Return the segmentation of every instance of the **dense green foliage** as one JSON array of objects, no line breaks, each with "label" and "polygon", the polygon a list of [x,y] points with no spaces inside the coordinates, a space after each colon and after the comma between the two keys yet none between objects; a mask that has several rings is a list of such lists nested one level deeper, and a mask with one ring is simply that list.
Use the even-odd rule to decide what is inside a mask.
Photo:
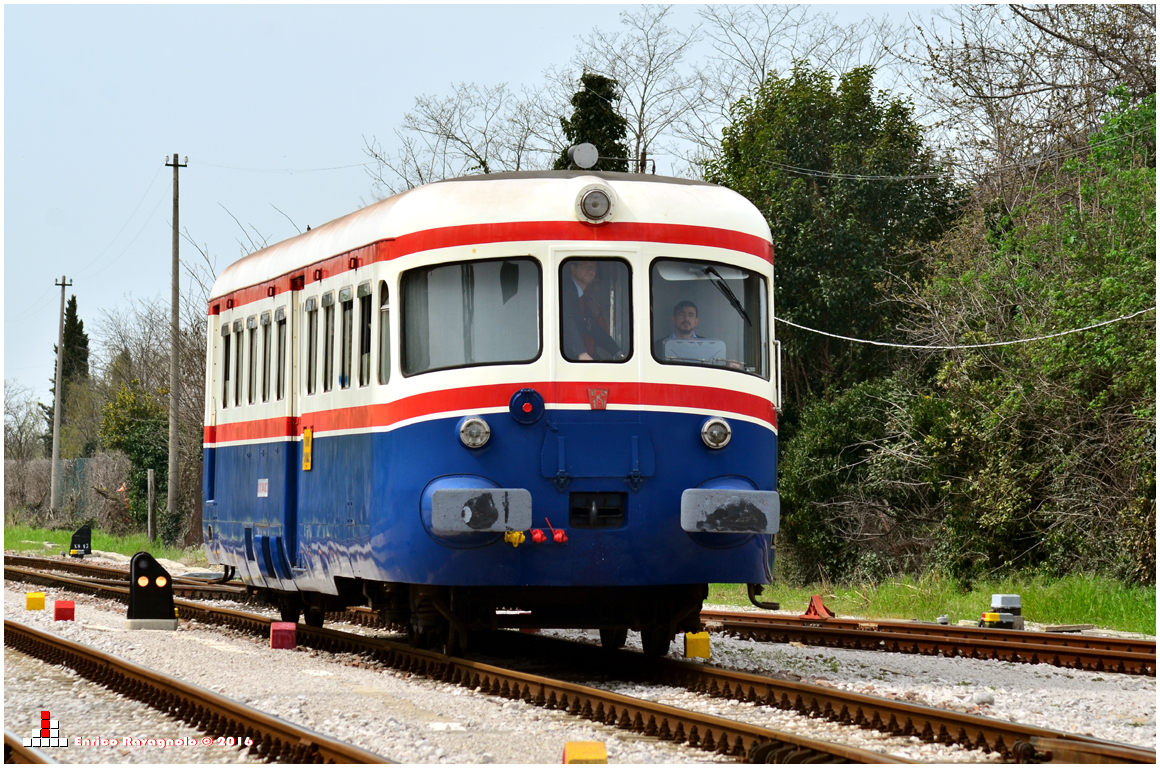
[{"label": "dense green foliage", "polygon": [[147,522],[148,506],[148,469],[154,469],[155,500],[159,533],[164,541],[171,544],[180,531],[180,520],[165,514],[167,491],[168,445],[168,419],[166,411],[151,394],[143,390],[138,381],[134,380],[129,384],[122,385],[111,402],[105,405],[100,434],[103,444],[110,450],[121,451],[128,456],[131,466],[127,486],[131,521],[139,526]]},{"label": "dense green foliage", "polygon": [[[575,111],[570,118],[560,118],[560,125],[570,145],[590,143],[596,147],[601,158],[592,170],[600,171],[628,171],[628,151],[625,141],[628,121],[617,111],[616,104],[620,99],[616,80],[598,74],[585,72],[579,79],[583,88],[575,93],[570,102]],[[556,161],[553,169],[562,170],[571,167],[565,150]]]},{"label": "dense green foliage", "polygon": [[[779,484],[783,506],[779,572],[795,580],[878,579],[898,573],[943,572],[969,583],[1027,570],[1053,576],[1085,571],[1144,584],[1155,578],[1155,316],[1147,312],[1129,320],[1042,341],[978,349],[896,351],[837,340],[779,325],[786,352],[787,399],[781,424]],[[1031,172],[1000,179],[998,198],[960,196],[940,177],[905,104],[871,92],[869,69],[854,70],[837,81],[799,64],[788,79],[771,75],[756,95],[737,104],[720,159],[709,167],[710,177],[745,194],[764,212],[773,231],[778,315],[790,321],[840,335],[929,346],[971,345],[1046,336],[1150,309],[1155,296],[1155,96],[1134,104],[1121,92],[1120,108],[1104,118],[1104,129],[1069,151],[1046,159]],[[867,177],[927,176],[906,180]]]},{"label": "dense green foliage", "polygon": [[[54,355],[61,365],[62,390],[61,399],[61,424],[63,432],[68,423],[70,397],[74,385],[81,384],[89,379],[89,339],[84,330],[84,323],[78,316],[76,295],[71,295],[66,304],[63,332],[63,348],[58,357],[56,344],[54,348]],[[52,456],[54,405],[41,406],[46,420],[45,447],[45,455]],[[90,456],[97,447],[93,444],[87,444],[82,447],[81,455]],[[54,370],[50,391],[56,397],[56,367],[54,363]],[[62,451],[62,458],[72,457],[66,452]]]},{"label": "dense green foliage", "polygon": [[[901,281],[916,279],[918,264],[909,246],[938,237],[953,221],[957,196],[946,174],[941,174],[907,102],[873,89],[873,69],[864,66],[846,73],[835,83],[831,74],[799,62],[788,78],[771,74],[753,97],[744,98],[732,109],[732,124],[726,128],[721,153],[707,168],[706,178],[742,193],[763,212],[771,228],[775,253],[778,315],[792,322],[836,334],[873,339],[889,339],[904,306],[890,300]],[[831,384],[853,382],[890,371],[891,358],[880,350],[781,326],[778,331],[786,352],[785,372],[790,422],[809,395],[823,395]],[[855,177],[922,177],[885,180]]]}]

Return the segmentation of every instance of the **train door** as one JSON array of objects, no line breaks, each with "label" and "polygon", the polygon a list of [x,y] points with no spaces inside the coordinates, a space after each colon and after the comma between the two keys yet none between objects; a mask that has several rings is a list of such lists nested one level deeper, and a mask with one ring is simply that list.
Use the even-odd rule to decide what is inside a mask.
[{"label": "train door", "polygon": [[285,364],[280,370],[277,384],[285,394],[286,412],[289,438],[285,455],[286,500],[283,523],[283,533],[292,568],[303,567],[298,513],[300,473],[302,469],[301,445],[298,440],[301,427],[301,402],[298,371],[300,354],[299,343],[299,304],[304,281],[303,277],[291,278],[291,286],[285,311],[285,319],[279,330],[278,342],[279,355],[285,355]]}]

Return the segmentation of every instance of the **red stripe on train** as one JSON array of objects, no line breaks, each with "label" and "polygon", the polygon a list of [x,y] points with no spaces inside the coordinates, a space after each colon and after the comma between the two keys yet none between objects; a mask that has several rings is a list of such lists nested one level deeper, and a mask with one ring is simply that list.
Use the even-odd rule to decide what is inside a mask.
[{"label": "red stripe on train", "polygon": [[328,258],[261,283],[213,299],[208,311],[212,315],[223,309],[235,308],[266,298],[273,289],[273,296],[289,291],[292,276],[303,275],[307,284],[376,262],[386,261],[426,250],[482,243],[549,240],[614,242],[621,241],[640,241],[724,248],[754,255],[772,263],[772,244],[760,237],[732,230],[690,225],[615,222],[600,226],[577,222],[511,222],[454,226],[421,231],[374,243]]},{"label": "red stripe on train", "polygon": [[[706,409],[706,403],[712,403],[711,409],[741,414],[764,421],[776,427],[776,414],[771,402],[762,398],[725,389],[669,384],[607,383],[598,384],[562,382],[529,385],[544,396],[547,404],[584,404],[589,402],[588,388],[607,389],[609,405],[638,405]],[[313,428],[315,435],[331,431],[385,427],[406,420],[445,412],[506,406],[518,385],[510,383],[439,391],[412,396],[392,403],[344,408],[304,413],[300,420],[301,428]],[[205,442],[209,444],[293,436],[288,417],[275,418],[204,427]]]}]

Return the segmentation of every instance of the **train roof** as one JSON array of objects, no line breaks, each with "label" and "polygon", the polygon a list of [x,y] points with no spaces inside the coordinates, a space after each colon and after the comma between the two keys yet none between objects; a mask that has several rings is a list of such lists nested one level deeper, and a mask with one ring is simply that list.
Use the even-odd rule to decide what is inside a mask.
[{"label": "train roof", "polygon": [[410,189],[248,255],[228,266],[218,278],[210,294],[212,299],[306,267],[321,260],[378,242],[417,232],[464,225],[540,221],[577,221],[576,204],[580,190],[597,182],[612,190],[614,201],[613,221],[689,225],[737,231],[771,241],[770,231],[764,217],[748,200],[732,190],[703,181],[652,175],[571,170],[567,171],[534,171],[482,174],[445,180]]}]

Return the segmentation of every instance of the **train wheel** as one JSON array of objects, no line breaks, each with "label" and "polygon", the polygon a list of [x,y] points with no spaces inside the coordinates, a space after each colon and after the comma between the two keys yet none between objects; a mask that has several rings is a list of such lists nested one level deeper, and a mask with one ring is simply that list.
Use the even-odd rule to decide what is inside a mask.
[{"label": "train wheel", "polygon": [[641,631],[641,639],[643,651],[646,657],[653,658],[659,658],[667,654],[673,635],[667,628],[663,629],[657,628],[646,628]]},{"label": "train wheel", "polygon": [[624,647],[627,639],[628,628],[606,628],[599,630],[602,648],[609,650],[615,650]]},{"label": "train wheel", "polygon": [[308,606],[305,612],[305,624],[310,627],[321,628],[324,624],[324,612],[322,606]]},{"label": "train wheel", "polygon": [[285,622],[298,623],[300,617],[302,612],[302,603],[301,598],[297,595],[291,596],[283,596],[279,598],[278,605],[281,621]]}]

